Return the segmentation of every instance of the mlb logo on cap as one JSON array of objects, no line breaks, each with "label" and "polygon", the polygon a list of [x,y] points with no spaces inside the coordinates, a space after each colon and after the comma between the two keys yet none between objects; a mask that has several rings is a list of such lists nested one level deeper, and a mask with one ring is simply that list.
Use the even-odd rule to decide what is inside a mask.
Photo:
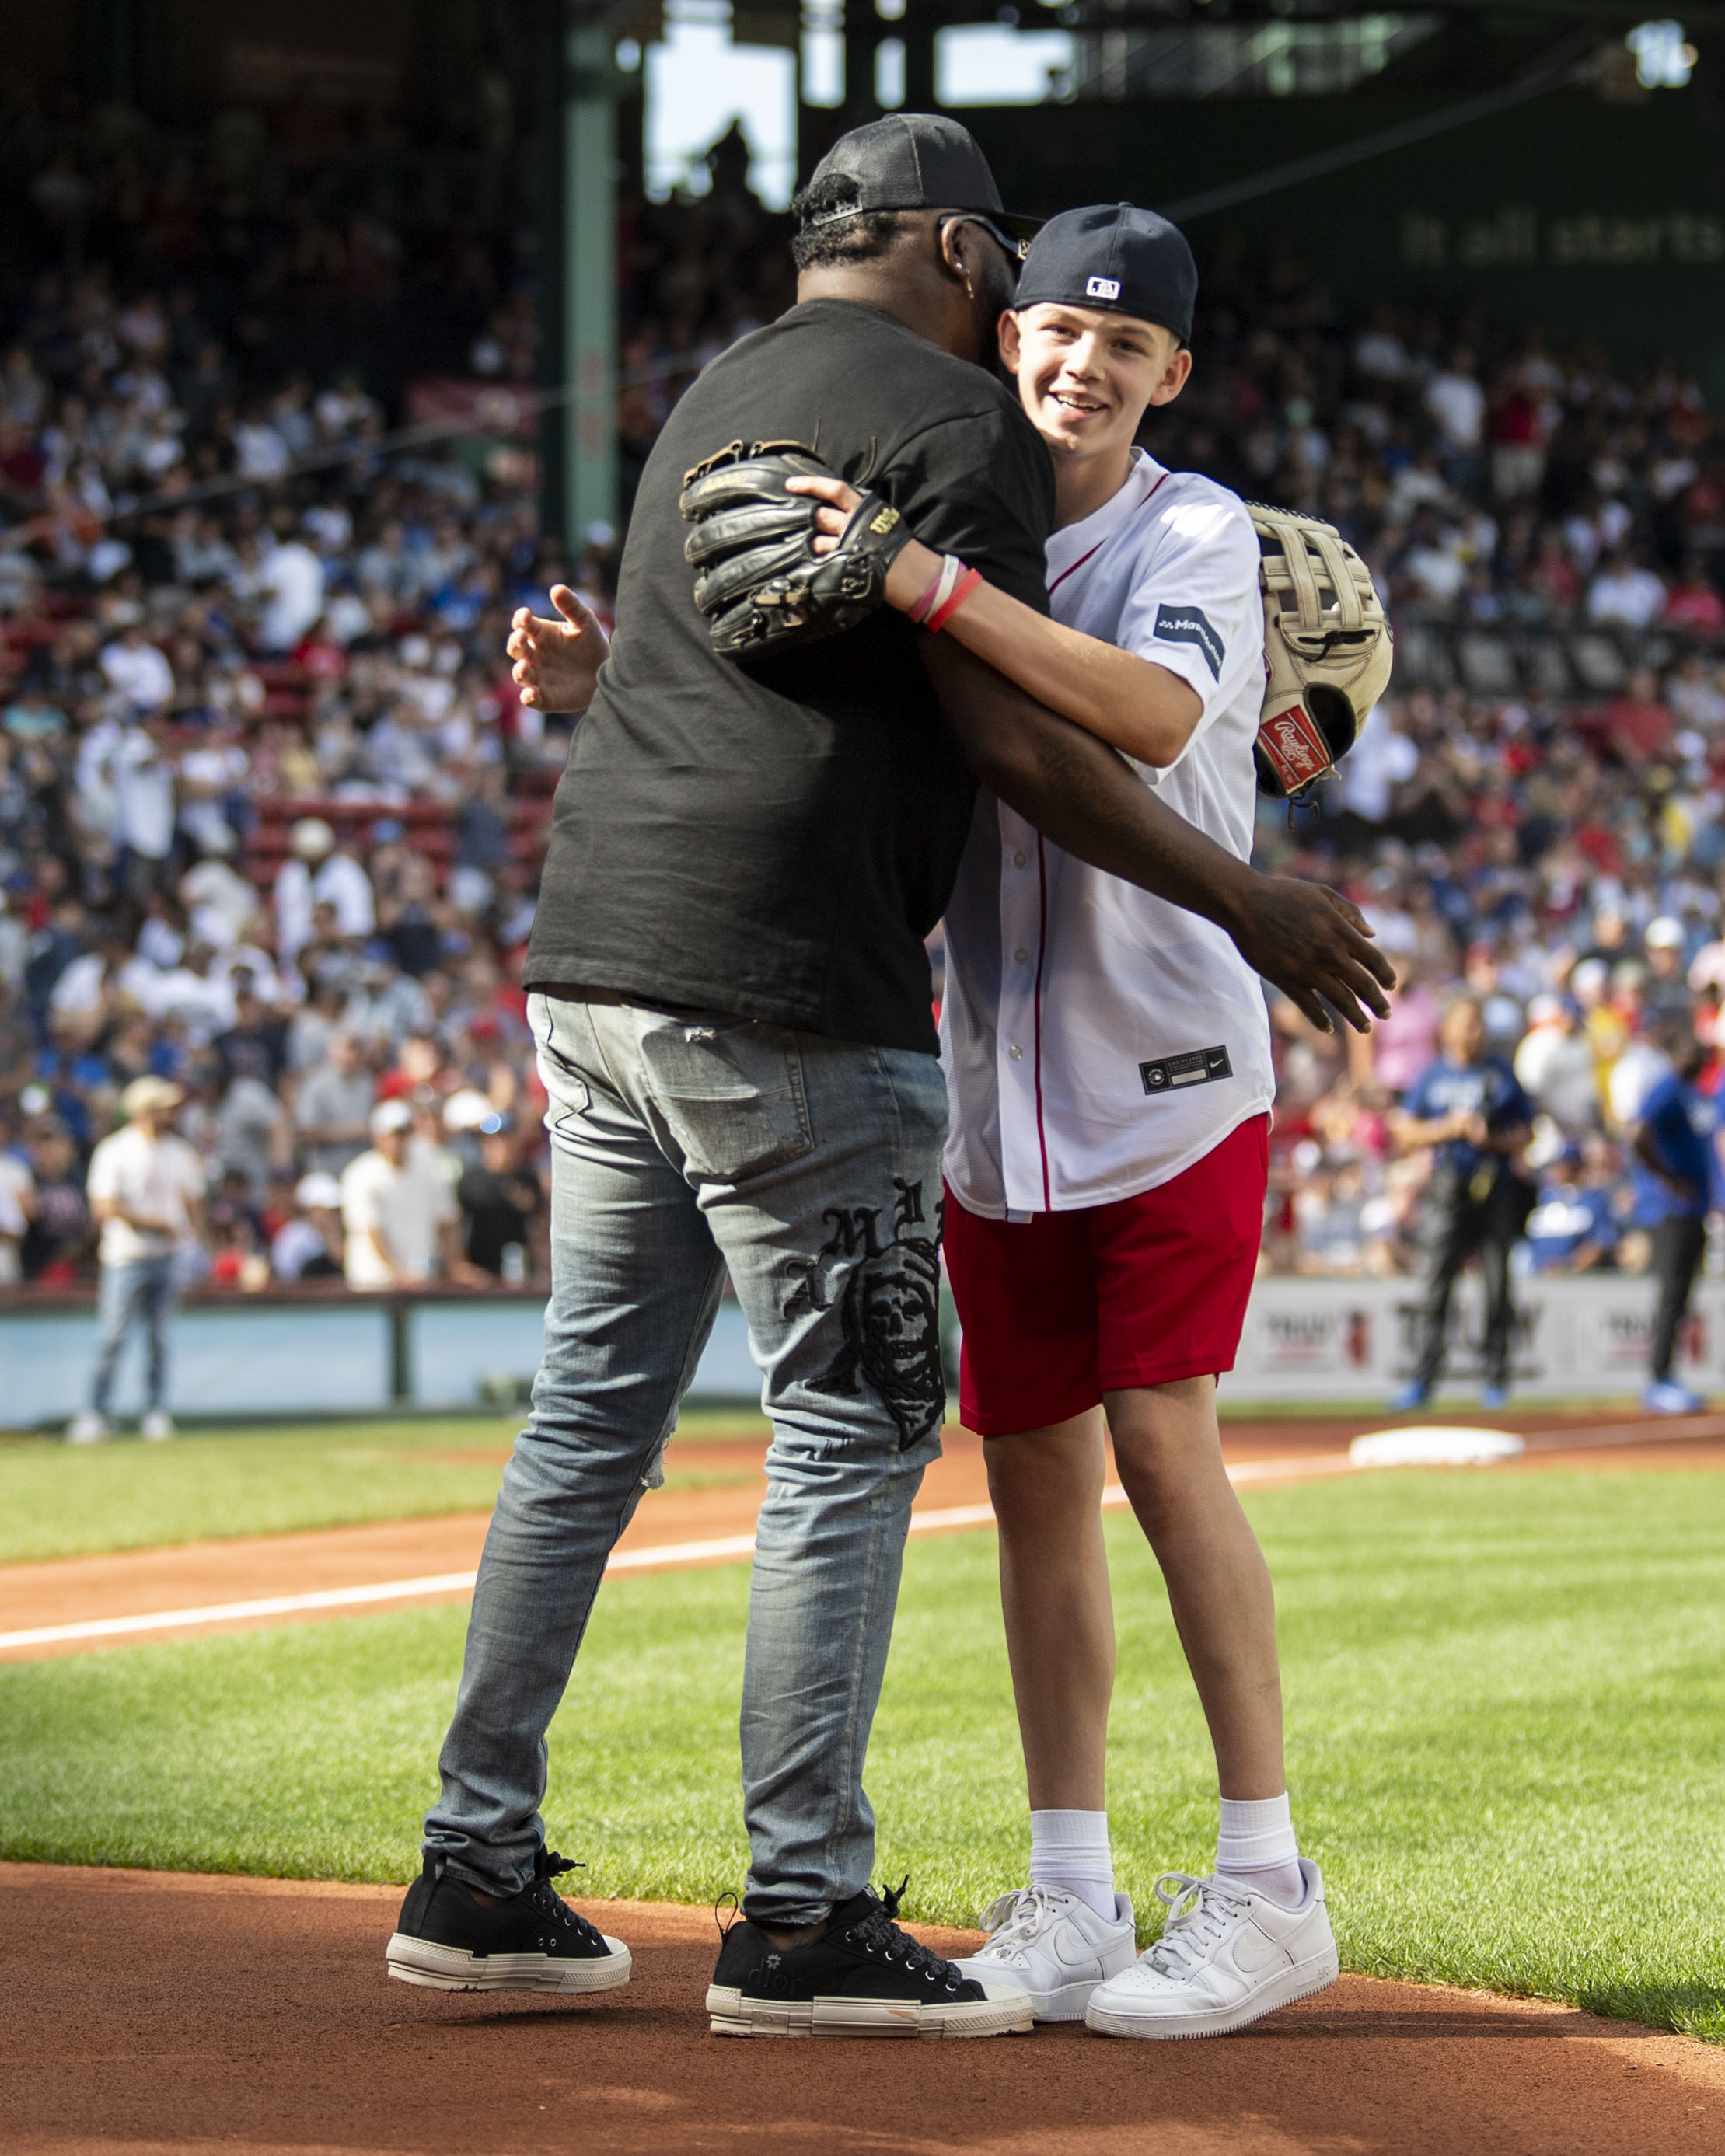
[{"label": "mlb logo on cap", "polygon": [[1110,308],[1169,331],[1183,345],[1189,341],[1199,278],[1191,250],[1178,228],[1156,213],[1124,204],[1099,204],[1063,213],[1045,225],[1029,250],[1020,275],[1015,304],[1018,312],[1044,304]]}]

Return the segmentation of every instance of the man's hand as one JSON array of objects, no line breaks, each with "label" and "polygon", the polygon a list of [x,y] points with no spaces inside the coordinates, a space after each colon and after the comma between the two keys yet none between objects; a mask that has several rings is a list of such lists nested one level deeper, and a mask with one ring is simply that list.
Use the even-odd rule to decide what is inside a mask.
[{"label": "man's hand", "polygon": [[597,616],[569,586],[558,584],[548,594],[561,620],[537,617],[525,607],[516,611],[506,648],[522,703],[542,711],[556,713],[584,711],[592,701],[598,672],[609,650],[608,637]]},{"label": "man's hand", "polygon": [[1224,924],[1247,963],[1287,996],[1312,1024],[1326,1033],[1335,1030],[1324,1002],[1332,1005],[1350,1027],[1363,1034],[1372,1029],[1367,1010],[1383,1019],[1390,1014],[1383,990],[1394,987],[1397,978],[1389,961],[1371,940],[1373,932],[1357,907],[1330,887],[1287,877],[1253,875]]},{"label": "man's hand", "polygon": [[1370,1031],[1368,1012],[1389,1016],[1384,990],[1395,986],[1395,973],[1357,908],[1335,891],[1296,879],[1264,876],[1209,838],[1160,800],[1113,749],[1047,708],[946,637],[922,636],[918,648],[946,716],[973,773],[1065,852],[1221,926],[1251,967],[1281,990],[1321,1031],[1334,1030],[1322,997],[1358,1032]]}]

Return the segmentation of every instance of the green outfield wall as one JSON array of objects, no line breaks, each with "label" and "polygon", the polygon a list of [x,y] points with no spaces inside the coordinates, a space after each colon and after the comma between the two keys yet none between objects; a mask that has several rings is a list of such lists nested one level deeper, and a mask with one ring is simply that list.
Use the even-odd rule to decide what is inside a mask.
[{"label": "green outfield wall", "polygon": [[[1659,92],[1636,106],[1607,104],[1591,90],[1558,91],[1344,170],[1193,221],[1191,233],[1203,251],[1232,234],[1250,244],[1286,234],[1299,258],[1356,304],[1374,297],[1476,299],[1500,319],[1541,322],[1555,338],[1595,340],[1619,356],[1671,355],[1697,371],[1712,396],[1725,399],[1725,131],[1708,125],[1712,109],[1689,91]],[[1127,199],[1163,206],[1437,110],[1439,100],[1355,97],[1332,100],[1283,99],[1045,105],[965,112],[1000,177],[1008,207],[1045,212],[1086,200]]]}]

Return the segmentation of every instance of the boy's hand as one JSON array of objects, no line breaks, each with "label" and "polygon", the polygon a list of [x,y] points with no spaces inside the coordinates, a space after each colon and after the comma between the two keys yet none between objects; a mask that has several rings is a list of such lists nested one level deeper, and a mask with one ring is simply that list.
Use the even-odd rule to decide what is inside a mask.
[{"label": "boy's hand", "polygon": [[[810,495],[824,505],[816,513],[811,549],[819,557],[833,552],[863,500],[862,495],[842,478],[835,475],[796,478],[786,482],[786,492]],[[886,588],[886,603],[900,612],[910,612],[939,571],[942,557],[913,538],[907,542],[888,568]]]}]

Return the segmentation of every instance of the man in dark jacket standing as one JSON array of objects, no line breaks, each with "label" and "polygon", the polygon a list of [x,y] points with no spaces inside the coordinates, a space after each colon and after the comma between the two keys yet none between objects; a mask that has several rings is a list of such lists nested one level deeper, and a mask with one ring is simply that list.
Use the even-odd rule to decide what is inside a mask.
[{"label": "man in dark jacket standing", "polygon": [[1632,1138],[1636,1158],[1648,1175],[1653,1213],[1653,1271],[1659,1285],[1650,1345],[1649,1382],[1642,1405],[1656,1414],[1682,1415],[1703,1412],[1707,1404],[1674,1375],[1679,1332],[1706,1248],[1707,1214],[1717,1201],[1720,1178],[1717,1140],[1721,1111],[1719,1060],[1714,1050],[1697,1038],[1692,1019],[1686,1014],[1669,1019],[1661,1032],[1671,1068],[1647,1091]]},{"label": "man in dark jacket standing", "polygon": [[1450,1301],[1455,1279],[1471,1255],[1479,1256],[1485,1291],[1486,1380],[1481,1394],[1482,1407],[1499,1408],[1508,1396],[1512,1318],[1509,1270],[1511,1253],[1525,1225],[1530,1203],[1530,1188],[1516,1170],[1516,1158],[1529,1136],[1533,1106],[1510,1070],[1487,1055],[1481,1005],[1466,996],[1450,1005],[1439,1028],[1440,1058],[1414,1082],[1392,1118],[1392,1136],[1404,1150],[1434,1146],[1437,1157],[1426,1197],[1425,1224],[1432,1258],[1420,1319],[1415,1374],[1393,1402],[1401,1410],[1425,1405],[1439,1383],[1445,1353]]}]

